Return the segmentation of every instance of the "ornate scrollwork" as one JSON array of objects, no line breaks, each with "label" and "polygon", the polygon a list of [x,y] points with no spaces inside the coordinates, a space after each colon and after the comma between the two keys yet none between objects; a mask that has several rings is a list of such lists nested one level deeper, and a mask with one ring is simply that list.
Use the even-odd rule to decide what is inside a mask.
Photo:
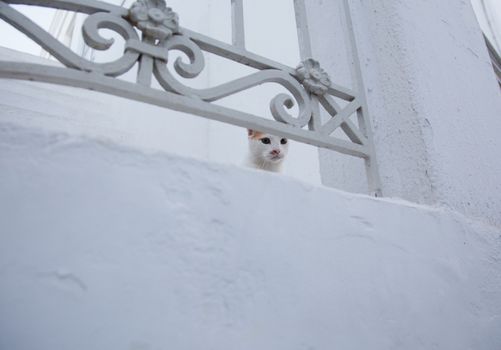
[{"label": "ornate scrollwork", "polygon": [[[124,54],[114,62],[96,63],[80,57],[10,6],[0,1],[2,16],[34,40],[66,66],[80,70],[111,76],[118,76],[130,70],[136,63],[148,58],[154,63],[150,65],[144,64],[140,65],[143,85],[149,85],[149,80],[143,77],[154,75],[163,88],[174,93],[197,98],[209,102],[218,100],[264,83],[276,83],[288,90],[291,95],[280,94],[271,99],[270,109],[275,120],[301,128],[309,123],[312,112],[310,99],[303,87],[289,73],[276,69],[266,69],[221,85],[206,89],[194,89],[180,83],[167,68],[168,52],[176,49],[186,54],[189,63],[178,57],[174,63],[174,70],[183,78],[193,78],[199,75],[205,67],[204,56],[199,46],[188,37],[179,33],[179,16],[166,5],[165,0],[137,0],[124,15],[117,10],[108,12],[90,8],[86,9],[90,14],[83,23],[82,30],[85,43],[90,47],[97,50],[108,50],[114,43],[113,39],[105,38],[99,33],[99,29],[110,29],[124,38],[125,42]],[[59,0],[75,11],[80,11],[80,0],[72,1]],[[289,111],[296,103],[299,111],[297,117],[292,116]],[[142,41],[133,26],[141,30],[143,34]],[[302,83],[307,87],[307,79]]]},{"label": "ornate scrollwork", "polygon": [[[178,74],[185,78],[195,78],[202,72],[205,66],[205,59],[200,47],[188,38],[182,35],[177,35],[159,45],[167,51],[178,50],[184,53],[189,58],[189,63],[185,63],[181,57],[178,57],[174,63],[174,68]],[[173,87],[171,91],[174,91],[183,94],[183,87],[180,83],[177,87],[177,89]],[[157,61],[155,66],[160,73],[165,64]],[[158,74],[157,78],[162,79],[162,74]],[[167,84],[164,88],[170,90]],[[185,94],[190,96],[190,93]]]},{"label": "ornate scrollwork", "polygon": [[[99,12],[88,16],[84,22],[82,27],[82,31],[85,43],[90,47],[99,50],[107,50],[114,44],[114,39],[106,39],[99,34],[99,30],[104,28],[112,30],[121,35],[126,41],[133,40],[140,40],[136,32],[127,21],[122,18],[106,13]],[[98,71],[106,75],[117,76],[129,71],[135,64],[139,57],[139,53],[131,50],[126,50],[123,56],[113,62],[96,64],[98,63],[93,63],[93,71]]]},{"label": "ornate scrollwork", "polygon": [[[212,102],[250,88],[266,83],[276,83],[282,85],[292,94],[293,98],[285,94],[280,94],[273,98],[270,104],[270,109],[275,120],[299,127],[307,125],[311,117],[311,108],[309,98],[298,82],[287,73],[274,69],[263,70],[218,86],[206,89],[195,89],[182,84],[174,78],[167,68],[166,62],[161,60],[155,60],[155,76],[162,87],[169,91],[184,95],[197,97],[205,101]],[[187,37],[180,35],[176,35],[161,44],[167,50],[179,50],[186,54],[190,61],[189,63],[184,63],[181,58],[177,58],[174,67],[177,73],[186,78],[192,78],[198,76],[203,70],[205,64],[201,49]],[[296,100],[300,114],[296,119],[286,111],[294,106]]]}]

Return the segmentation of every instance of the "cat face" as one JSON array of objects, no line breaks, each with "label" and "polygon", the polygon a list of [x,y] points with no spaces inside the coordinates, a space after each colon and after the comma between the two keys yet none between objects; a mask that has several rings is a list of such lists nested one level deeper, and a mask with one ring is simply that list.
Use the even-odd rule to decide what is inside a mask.
[{"label": "cat face", "polygon": [[287,155],[289,143],[287,138],[272,135],[252,130],[248,130],[249,142],[249,150],[252,157],[258,162],[277,164],[281,163]]}]

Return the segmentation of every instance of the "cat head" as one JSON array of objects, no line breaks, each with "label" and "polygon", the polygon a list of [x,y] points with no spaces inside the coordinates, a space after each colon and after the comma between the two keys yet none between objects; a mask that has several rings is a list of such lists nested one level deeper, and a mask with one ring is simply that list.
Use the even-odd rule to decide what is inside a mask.
[{"label": "cat head", "polygon": [[288,152],[289,142],[287,138],[277,136],[252,130],[248,130],[249,150],[251,156],[256,163],[262,163],[263,167],[269,164],[273,164],[278,165],[282,163]]}]

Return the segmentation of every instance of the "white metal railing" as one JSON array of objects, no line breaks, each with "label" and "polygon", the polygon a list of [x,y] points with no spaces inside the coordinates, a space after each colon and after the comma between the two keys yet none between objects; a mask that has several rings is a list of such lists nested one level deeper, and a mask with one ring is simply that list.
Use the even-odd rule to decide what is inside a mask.
[{"label": "white metal railing", "polygon": [[[91,89],[239,126],[276,134],[302,142],[361,158],[365,160],[370,193],[380,196],[381,192],[370,123],[352,26],[348,0],[344,2],[352,47],[356,64],[357,91],[335,84],[312,56],[304,0],[294,0],[302,61],[295,69],[245,50],[244,16],[242,0],[231,0],[232,14],[232,45],[214,39],[180,26],[178,15],[161,0],[138,0],[128,9],[96,0],[0,0],[0,18],[9,23],[32,39],[66,67],[58,67],[36,64],[0,61],[0,77],[38,81]],[[125,39],[125,48],[122,56],[112,62],[96,63],[76,54],[12,6],[13,4],[34,5],[88,14],[81,28],[85,43],[93,49],[108,50],[114,42],[99,35],[99,29],[105,28],[116,32]],[[258,71],[247,76],[208,89],[197,89],[186,86],[166,67],[171,50],[181,51],[188,57],[188,63],[178,57],[174,63],[174,70],[183,78],[196,78],[205,68],[204,51],[220,56],[254,68]],[[271,99],[270,108],[274,121],[210,103],[267,82],[281,84],[290,94],[280,94]],[[137,63],[138,71],[136,82],[128,82],[114,78],[132,69]],[[350,140],[338,139],[332,135],[340,127]],[[151,88],[152,79],[156,79],[164,90]],[[320,114],[322,109],[330,115],[330,120],[323,121]],[[337,97],[348,102],[343,108],[333,97]],[[298,112],[293,116],[289,112],[296,103]],[[356,117],[358,124],[351,120]]]}]

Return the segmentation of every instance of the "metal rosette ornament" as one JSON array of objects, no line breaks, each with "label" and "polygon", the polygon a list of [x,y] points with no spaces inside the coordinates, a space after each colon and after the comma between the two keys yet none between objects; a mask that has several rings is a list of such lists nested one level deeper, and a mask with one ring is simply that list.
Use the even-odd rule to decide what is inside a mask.
[{"label": "metal rosette ornament", "polygon": [[309,92],[314,94],[318,96],[322,96],[327,92],[331,85],[331,81],[327,73],[324,69],[322,69],[318,61],[312,58],[308,58],[299,64],[296,69],[297,78]]},{"label": "metal rosette ornament", "polygon": [[169,7],[167,7],[164,0],[137,0],[131,7],[129,11],[129,19],[137,28],[141,30],[144,35],[149,38],[161,41],[166,40],[174,34],[179,32],[179,19],[177,14]]}]

